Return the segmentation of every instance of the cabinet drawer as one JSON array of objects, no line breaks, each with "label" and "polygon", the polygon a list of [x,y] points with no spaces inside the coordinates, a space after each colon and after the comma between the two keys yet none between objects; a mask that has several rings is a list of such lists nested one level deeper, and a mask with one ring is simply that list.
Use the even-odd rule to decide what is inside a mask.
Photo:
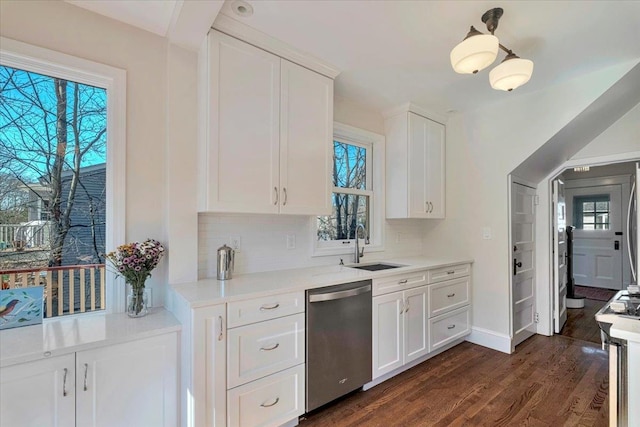
[{"label": "cabinet drawer", "polygon": [[228,425],[241,427],[248,426],[273,426],[280,425],[297,417],[304,413],[305,369],[305,365],[303,364],[295,367],[233,389],[227,392],[228,402]]},{"label": "cabinet drawer", "polygon": [[429,317],[437,316],[452,310],[469,304],[470,280],[469,276],[460,279],[445,281],[429,286]]},{"label": "cabinet drawer", "polygon": [[429,321],[429,328],[430,346],[429,351],[433,351],[445,345],[470,333],[470,308],[467,306],[431,319]]},{"label": "cabinet drawer", "polygon": [[426,271],[419,271],[417,272],[409,273],[391,276],[373,280],[373,289],[372,294],[375,296],[411,288],[427,284],[427,275]]},{"label": "cabinet drawer", "polygon": [[231,329],[228,332],[227,388],[232,388],[305,362],[305,317],[303,313],[259,323]]},{"label": "cabinet drawer", "polygon": [[240,326],[272,319],[298,313],[303,313],[305,308],[304,291],[278,295],[228,303],[228,327],[232,328]]},{"label": "cabinet drawer", "polygon": [[454,279],[470,275],[470,264],[461,264],[457,265],[433,269],[428,271],[428,283],[435,283],[440,282],[445,280]]}]

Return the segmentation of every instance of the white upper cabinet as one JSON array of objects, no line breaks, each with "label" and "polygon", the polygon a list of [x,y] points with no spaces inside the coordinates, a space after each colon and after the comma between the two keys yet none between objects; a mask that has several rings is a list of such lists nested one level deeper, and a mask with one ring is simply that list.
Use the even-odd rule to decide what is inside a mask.
[{"label": "white upper cabinet", "polygon": [[386,218],[445,218],[445,126],[412,112],[405,112],[391,117],[385,121],[387,173]]},{"label": "white upper cabinet", "polygon": [[209,93],[205,117],[207,133],[200,138],[200,211],[259,213],[322,214],[330,213],[330,156],[333,116],[333,83],[331,79],[285,60],[268,52],[216,31],[210,31],[208,43],[208,70],[205,74]]}]

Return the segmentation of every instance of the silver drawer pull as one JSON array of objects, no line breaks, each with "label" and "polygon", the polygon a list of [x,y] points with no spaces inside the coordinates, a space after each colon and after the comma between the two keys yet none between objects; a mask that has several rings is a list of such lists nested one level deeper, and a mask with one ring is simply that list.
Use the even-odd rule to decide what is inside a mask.
[{"label": "silver drawer pull", "polygon": [[217,316],[219,317],[220,329],[219,327],[218,341],[222,341],[223,339],[223,328],[224,328],[223,324],[223,320],[222,316]]},{"label": "silver drawer pull", "polygon": [[276,304],[269,306],[262,305],[260,308],[261,311],[277,309],[280,305],[281,304],[277,303]]},{"label": "silver drawer pull", "polygon": [[64,368],[63,385],[63,396],[65,397],[67,396],[66,385],[67,376],[68,370],[67,368]]},{"label": "silver drawer pull", "polygon": [[279,397],[277,397],[273,403],[269,404],[262,403],[260,406],[264,408],[266,408],[271,407],[275,405],[279,402]]},{"label": "silver drawer pull", "polygon": [[276,343],[276,344],[270,347],[264,348],[266,347],[262,347],[261,346],[260,351],[271,351],[277,349],[279,347],[279,343]]},{"label": "silver drawer pull", "polygon": [[406,279],[398,281],[398,284],[404,284],[408,283],[408,279]]},{"label": "silver drawer pull", "polygon": [[455,273],[455,270],[451,270],[446,272],[448,273],[446,274],[450,275]]},{"label": "silver drawer pull", "polygon": [[450,330],[455,328],[455,324],[451,325],[450,325],[446,328]]},{"label": "silver drawer pull", "polygon": [[84,363],[85,372],[84,373],[84,379],[83,390],[86,391],[88,390],[87,383],[88,365],[87,363]]},{"label": "silver drawer pull", "polygon": [[455,295],[455,293],[451,293],[453,294],[448,294],[447,297],[450,298],[454,297]]}]

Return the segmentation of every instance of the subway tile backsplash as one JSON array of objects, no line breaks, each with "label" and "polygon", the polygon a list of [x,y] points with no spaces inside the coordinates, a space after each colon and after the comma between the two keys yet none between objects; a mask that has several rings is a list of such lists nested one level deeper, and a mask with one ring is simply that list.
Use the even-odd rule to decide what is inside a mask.
[{"label": "subway tile backsplash", "polygon": [[[346,264],[352,262],[351,255],[312,257],[312,239],[314,235],[312,224],[315,218],[306,216],[239,214],[219,214],[207,213],[198,215],[198,277],[202,279],[216,277],[216,250],[224,244],[231,245],[231,238],[239,238],[241,248],[236,254],[234,273],[238,274],[336,264],[343,258]],[[361,262],[368,262],[387,258],[418,255],[422,254],[425,230],[423,220],[394,220],[385,222],[385,251],[366,253]],[[288,250],[287,235],[295,237],[294,242],[289,241],[289,248],[293,242],[296,247]]]}]

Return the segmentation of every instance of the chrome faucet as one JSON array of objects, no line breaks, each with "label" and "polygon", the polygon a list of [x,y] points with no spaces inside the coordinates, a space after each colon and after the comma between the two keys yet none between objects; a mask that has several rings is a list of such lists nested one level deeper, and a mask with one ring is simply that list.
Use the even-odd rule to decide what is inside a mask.
[{"label": "chrome faucet", "polygon": [[363,224],[359,224],[356,226],[355,233],[355,243],[354,262],[356,263],[360,263],[360,258],[364,256],[364,245],[360,251],[359,245],[358,232],[361,228],[362,229],[363,237],[365,240],[367,238],[366,233],[367,233],[365,228]]}]

